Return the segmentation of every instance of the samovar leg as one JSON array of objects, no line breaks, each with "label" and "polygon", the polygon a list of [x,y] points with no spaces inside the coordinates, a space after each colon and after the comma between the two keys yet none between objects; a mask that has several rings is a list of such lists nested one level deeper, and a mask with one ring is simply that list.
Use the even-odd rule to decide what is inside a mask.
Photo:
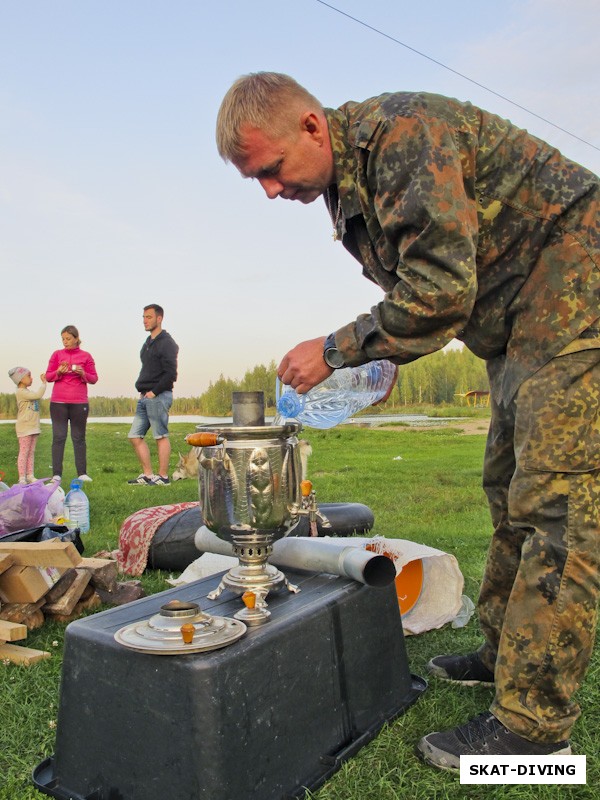
[{"label": "samovar leg", "polygon": [[221,581],[216,589],[211,592],[207,594],[207,599],[213,600],[219,597],[226,587],[223,581]]},{"label": "samovar leg", "polygon": [[254,626],[263,624],[269,620],[271,613],[267,608],[266,597],[268,591],[261,589],[253,589],[242,594],[242,599],[244,603],[244,608],[234,614],[234,617],[249,626]]}]

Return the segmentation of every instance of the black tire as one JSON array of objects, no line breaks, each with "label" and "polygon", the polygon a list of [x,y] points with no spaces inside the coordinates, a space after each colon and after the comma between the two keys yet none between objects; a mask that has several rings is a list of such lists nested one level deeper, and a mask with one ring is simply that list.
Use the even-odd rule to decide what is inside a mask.
[{"label": "black tire", "polygon": [[[180,512],[166,521],[157,529],[148,552],[147,568],[178,571],[182,571],[202,554],[195,547],[194,539],[196,531],[203,523],[199,507],[194,507]],[[368,506],[357,503],[325,503],[318,505],[319,510],[330,522],[331,528],[324,527],[322,520],[317,519],[318,536],[350,536],[354,534],[362,535],[370,531],[374,523],[374,514]],[[301,517],[300,521],[290,535],[297,536],[309,536],[309,523],[307,517]]]}]

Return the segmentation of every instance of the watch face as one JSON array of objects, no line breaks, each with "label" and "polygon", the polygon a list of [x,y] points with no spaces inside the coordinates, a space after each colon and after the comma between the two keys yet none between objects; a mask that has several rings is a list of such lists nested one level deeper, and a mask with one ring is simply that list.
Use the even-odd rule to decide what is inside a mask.
[{"label": "watch face", "polygon": [[334,369],[341,368],[345,366],[343,356],[341,352],[337,348],[333,347],[325,350],[324,353],[324,359],[327,365]]}]

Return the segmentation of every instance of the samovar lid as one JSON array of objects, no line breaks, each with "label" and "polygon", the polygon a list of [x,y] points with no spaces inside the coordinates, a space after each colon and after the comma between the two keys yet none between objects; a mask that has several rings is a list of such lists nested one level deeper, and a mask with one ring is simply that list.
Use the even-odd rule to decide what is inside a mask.
[{"label": "samovar lid", "polygon": [[123,646],[148,654],[165,655],[180,655],[212,651],[226,646],[238,640],[246,631],[246,625],[239,620],[226,617],[212,616],[202,611],[197,603],[186,603],[175,600],[162,606],[159,613],[146,620],[137,621],[121,628],[114,635],[115,640]]}]

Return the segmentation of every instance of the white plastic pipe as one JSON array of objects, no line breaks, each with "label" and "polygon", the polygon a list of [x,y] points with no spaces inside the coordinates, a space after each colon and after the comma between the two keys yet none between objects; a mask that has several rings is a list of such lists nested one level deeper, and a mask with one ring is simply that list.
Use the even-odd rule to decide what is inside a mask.
[{"label": "white plastic pipe", "polygon": [[[325,572],[343,577],[348,577],[371,587],[385,587],[395,580],[396,574],[394,563],[386,556],[343,543],[339,543],[332,539],[326,539],[303,537],[288,537],[274,541],[273,552],[269,559],[270,563],[278,567],[292,569],[300,569],[315,572]],[[201,552],[232,556],[233,548],[231,543],[221,539],[205,526],[200,526],[195,535],[195,546]]]}]

